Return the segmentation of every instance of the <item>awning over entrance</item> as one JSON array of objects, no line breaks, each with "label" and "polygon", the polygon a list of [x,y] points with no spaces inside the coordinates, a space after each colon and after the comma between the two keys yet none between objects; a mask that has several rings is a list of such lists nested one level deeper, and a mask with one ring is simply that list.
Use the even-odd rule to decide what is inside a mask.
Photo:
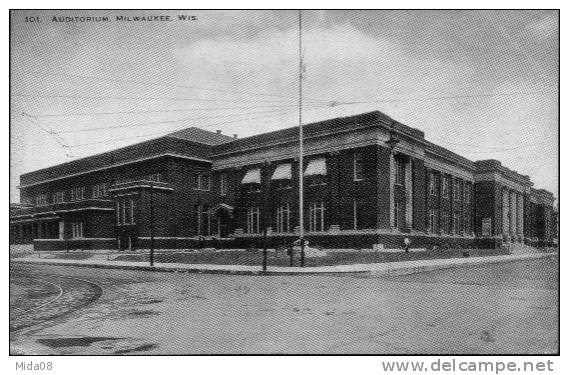
[{"label": "awning over entrance", "polygon": [[326,175],[327,173],[326,160],[325,158],[320,158],[316,159],[310,160],[305,170],[304,175],[307,176],[322,175]]},{"label": "awning over entrance", "polygon": [[291,179],[292,174],[291,171],[291,164],[289,163],[285,163],[287,164],[282,164],[278,165],[273,174],[271,178],[271,180],[276,180]]},{"label": "awning over entrance", "polygon": [[249,184],[253,183],[260,184],[261,182],[261,173],[260,168],[255,168],[247,171],[247,172],[243,178],[241,183],[244,184]]}]

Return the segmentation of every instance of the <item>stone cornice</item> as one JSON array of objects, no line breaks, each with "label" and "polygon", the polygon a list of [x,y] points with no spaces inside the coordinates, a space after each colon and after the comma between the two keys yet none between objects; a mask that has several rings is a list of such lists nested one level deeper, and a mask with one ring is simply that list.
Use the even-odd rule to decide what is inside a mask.
[{"label": "stone cornice", "polygon": [[491,172],[475,173],[474,178],[475,182],[490,181],[498,183],[505,187],[510,189],[515,190],[523,194],[530,194],[531,185],[527,184],[522,184],[518,182],[504,177],[501,173],[495,171]]},{"label": "stone cornice", "polygon": [[425,167],[444,173],[452,175],[452,176],[461,178],[467,181],[474,182],[474,174],[470,171],[434,158],[427,157],[425,160]]}]

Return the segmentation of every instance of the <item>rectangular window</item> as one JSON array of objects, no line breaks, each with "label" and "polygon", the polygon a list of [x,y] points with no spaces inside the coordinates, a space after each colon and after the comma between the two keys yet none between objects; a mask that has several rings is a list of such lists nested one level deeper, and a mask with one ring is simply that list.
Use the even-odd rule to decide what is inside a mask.
[{"label": "rectangular window", "polygon": [[429,233],[434,233],[436,230],[436,210],[434,209],[429,209],[428,218],[428,229]]},{"label": "rectangular window", "polygon": [[461,218],[461,214],[457,212],[455,212],[453,216],[453,218],[454,224],[453,222],[454,227],[453,228],[455,233],[458,234],[462,233]]},{"label": "rectangular window", "polygon": [[453,196],[455,201],[459,202],[461,201],[462,193],[462,185],[460,180],[456,179],[455,178],[454,183]]},{"label": "rectangular window", "polygon": [[85,187],[78,187],[71,189],[71,201],[77,201],[85,199]]},{"label": "rectangular window", "polygon": [[309,230],[317,232],[325,230],[325,209],[324,202],[317,202],[310,205],[309,216]]},{"label": "rectangular window", "polygon": [[71,223],[72,233],[72,238],[83,238],[83,222],[73,222]]},{"label": "rectangular window", "polygon": [[201,174],[197,174],[194,178],[194,188],[198,190],[210,191],[210,176],[209,174],[199,173]]},{"label": "rectangular window", "polygon": [[59,191],[53,194],[53,203],[61,203],[65,201],[65,192],[63,191]]},{"label": "rectangular window", "polygon": [[399,160],[395,160],[395,182],[396,184],[404,186],[405,182],[405,164],[403,161]]},{"label": "rectangular window", "polygon": [[95,185],[94,185],[92,189],[92,197],[94,198],[98,198],[108,196],[107,183],[100,183]]},{"label": "rectangular window", "polygon": [[308,179],[309,186],[313,186],[326,185],[327,183],[327,176],[325,175],[310,175],[312,176],[308,176],[307,175]]},{"label": "rectangular window", "polygon": [[221,174],[220,177],[220,195],[223,196],[227,195],[228,190],[227,175],[225,174]]},{"label": "rectangular window", "polygon": [[208,174],[204,174],[202,175],[201,176],[201,182],[200,189],[202,190],[209,191],[210,189],[210,175]]},{"label": "rectangular window", "polygon": [[160,173],[155,173],[145,176],[144,179],[146,181],[161,182],[163,181],[162,174]]},{"label": "rectangular window", "polygon": [[369,201],[365,198],[358,198],[353,200],[353,230],[369,229],[374,228],[376,224],[374,217],[374,211],[370,209],[370,205]]},{"label": "rectangular window", "polygon": [[209,205],[196,205],[197,225],[197,234],[203,236],[209,236],[211,227],[211,217],[209,209]]},{"label": "rectangular window", "polygon": [[278,207],[276,213],[276,232],[283,233],[291,231],[290,222],[290,213],[291,213],[289,204],[285,204],[285,205]]},{"label": "rectangular window", "polygon": [[47,194],[41,194],[37,196],[36,197],[35,199],[36,205],[40,206],[43,205],[47,205]]},{"label": "rectangular window", "polygon": [[359,181],[364,179],[364,171],[363,158],[361,153],[355,153],[353,156],[353,177],[354,181]]},{"label": "rectangular window", "polygon": [[245,192],[248,193],[257,193],[261,191],[261,185],[259,184],[252,183],[250,184],[242,185]]},{"label": "rectangular window", "polygon": [[253,234],[255,233],[259,233],[260,231],[260,222],[259,224],[260,216],[260,211],[259,207],[255,206],[251,207],[247,207],[247,233]]},{"label": "rectangular window", "polygon": [[470,234],[471,230],[470,225],[470,216],[467,214],[465,214],[464,217],[464,231],[466,234]]},{"label": "rectangular window", "polygon": [[449,198],[449,178],[445,176],[442,176],[442,197],[445,198]]},{"label": "rectangular window", "polygon": [[438,190],[437,185],[438,187],[437,180],[437,176],[436,174],[431,172],[429,176],[429,194],[435,196],[438,194]]},{"label": "rectangular window", "polygon": [[121,217],[122,221],[121,220],[120,224],[125,224],[126,222],[126,206],[124,201],[121,201],[120,204]]},{"label": "rectangular window", "polygon": [[441,230],[442,232],[447,234],[450,233],[450,217],[449,213],[445,211],[441,215]]},{"label": "rectangular window", "polygon": [[130,201],[130,222],[131,224],[135,224],[135,219],[136,215],[135,214],[135,203],[134,199],[131,198]]},{"label": "rectangular window", "polygon": [[402,223],[401,222],[401,210],[402,206],[400,202],[394,202],[394,228],[399,228]]},{"label": "rectangular window", "polygon": [[467,184],[464,187],[464,203],[466,204],[470,204],[471,202],[471,185]]}]

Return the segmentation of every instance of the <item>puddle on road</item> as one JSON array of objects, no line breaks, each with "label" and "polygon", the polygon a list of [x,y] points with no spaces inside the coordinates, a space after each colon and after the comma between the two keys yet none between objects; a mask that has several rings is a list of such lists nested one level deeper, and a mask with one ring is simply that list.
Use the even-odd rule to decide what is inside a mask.
[{"label": "puddle on road", "polygon": [[[60,352],[64,354],[75,354],[76,350],[71,349],[71,351],[66,348],[90,347],[88,350],[93,354],[124,354],[140,352],[144,352],[160,347],[156,344],[141,344],[140,341],[138,347],[131,339],[116,337],[102,337],[85,336],[81,337],[69,337],[47,338],[40,338],[35,341],[52,349],[59,349]],[[107,352],[100,352],[100,350],[104,350]],[[101,343],[97,345],[92,344]]]},{"label": "puddle on road", "polygon": [[54,349],[60,348],[71,347],[86,347],[96,342],[105,341],[112,341],[121,340],[121,338],[109,337],[68,337],[66,338],[42,338],[35,340],[39,343],[47,346]]},{"label": "puddle on road", "polygon": [[126,354],[135,352],[148,351],[154,349],[158,347],[158,345],[154,344],[145,344],[134,348],[117,350],[112,353],[115,354]]}]

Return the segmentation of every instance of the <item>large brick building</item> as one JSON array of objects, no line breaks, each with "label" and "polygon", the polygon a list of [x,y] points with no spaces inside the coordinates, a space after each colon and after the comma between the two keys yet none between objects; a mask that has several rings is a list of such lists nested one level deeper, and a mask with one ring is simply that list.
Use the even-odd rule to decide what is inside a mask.
[{"label": "large brick building", "polygon": [[[11,239],[13,243],[34,243],[35,249],[118,248],[124,249],[147,248],[152,231],[157,248],[188,248],[200,246],[237,247],[259,245],[265,231],[273,246],[289,244],[298,238],[298,128],[290,128],[240,139],[195,128],[190,128],[134,145],[22,175],[20,180],[21,203],[10,207]],[[540,246],[553,245],[557,236],[557,217],[552,193],[534,189],[530,178],[508,169],[496,160],[472,161],[426,140],[422,131],[403,125],[378,111],[305,125],[305,234],[311,244],[328,248],[400,248],[404,237],[410,237],[414,246],[472,246],[495,247],[505,242],[523,242]],[[386,141],[394,138],[398,141],[392,148]]]}]

